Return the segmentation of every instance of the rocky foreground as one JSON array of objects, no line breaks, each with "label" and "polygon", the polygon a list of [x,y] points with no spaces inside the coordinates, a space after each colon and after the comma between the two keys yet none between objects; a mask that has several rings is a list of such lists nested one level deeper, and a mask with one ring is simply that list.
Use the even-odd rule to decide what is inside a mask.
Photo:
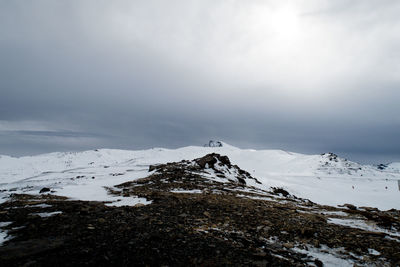
[{"label": "rocky foreground", "polygon": [[8,239],[0,248],[0,266],[74,266],[78,265],[101,266],[106,265],[133,266],[181,266],[198,265],[205,266],[228,265],[265,266],[321,266],[325,265],[358,266],[400,266],[400,210],[381,211],[373,208],[346,205],[340,208],[320,205],[293,196],[281,188],[273,188],[269,191],[264,191],[251,186],[260,182],[248,173],[231,164],[227,157],[216,154],[210,154],[196,160],[150,166],[150,176],[107,188],[110,194],[128,197],[143,197],[152,202],[148,205],[110,207],[103,202],[74,201],[51,194],[44,189],[40,195],[14,194],[11,200],[0,205],[0,228],[7,232]]}]

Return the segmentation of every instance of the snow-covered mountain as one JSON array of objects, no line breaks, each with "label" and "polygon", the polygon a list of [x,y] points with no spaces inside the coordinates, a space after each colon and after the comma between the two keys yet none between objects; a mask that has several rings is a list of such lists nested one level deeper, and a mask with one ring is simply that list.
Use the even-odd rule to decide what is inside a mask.
[{"label": "snow-covered mountain", "polygon": [[394,163],[386,164],[380,164],[376,167],[380,170],[389,172],[400,173],[400,162],[392,162]]},{"label": "snow-covered mountain", "polygon": [[[349,203],[359,206],[369,206],[383,209],[400,208],[400,192],[397,184],[400,179],[400,163],[394,163],[381,170],[375,166],[363,165],[341,158],[334,154],[330,153],[319,155],[307,155],[279,150],[262,150],[240,149],[222,142],[212,142],[208,147],[192,146],[175,149],[156,148],[136,151],[103,149],[80,152],[54,153],[17,158],[6,156],[0,156],[0,196],[3,202],[13,193],[22,193],[37,194],[44,187],[49,188],[55,194],[76,199],[89,200],[113,201],[119,205],[137,203],[146,203],[145,199],[136,199],[110,196],[104,187],[111,187],[118,184],[147,176],[149,165],[195,159],[213,152],[228,156],[232,163],[247,171],[261,182],[258,187],[266,190],[270,187],[281,187],[299,197],[306,198],[318,203],[330,205],[338,205]],[[219,143],[223,146],[213,146]]]}]

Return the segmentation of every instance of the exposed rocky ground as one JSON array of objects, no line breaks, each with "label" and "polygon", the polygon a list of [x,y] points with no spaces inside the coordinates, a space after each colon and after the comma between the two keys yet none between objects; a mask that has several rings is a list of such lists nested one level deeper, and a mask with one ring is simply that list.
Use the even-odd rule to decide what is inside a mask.
[{"label": "exposed rocky ground", "polygon": [[281,188],[273,188],[269,191],[264,191],[251,186],[260,183],[247,172],[232,164],[227,157],[216,154],[210,154],[196,160],[150,166],[150,176],[108,188],[109,193],[126,197],[135,196],[143,197],[153,202],[148,205],[110,207],[102,202],[74,201],[50,194],[45,188],[40,195],[13,195],[11,200],[0,205],[0,228],[7,232],[9,239],[0,248],[0,266],[34,266],[81,265],[100,266],[104,265],[173,266],[199,265],[204,266],[228,265],[265,266],[321,266],[325,265],[400,266],[400,210],[381,211],[373,208],[349,206],[338,207],[323,206],[298,198]]}]

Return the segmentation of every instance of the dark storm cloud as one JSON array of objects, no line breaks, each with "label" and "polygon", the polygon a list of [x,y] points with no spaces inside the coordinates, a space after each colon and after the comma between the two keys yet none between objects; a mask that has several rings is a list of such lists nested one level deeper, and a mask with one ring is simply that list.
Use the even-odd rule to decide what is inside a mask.
[{"label": "dark storm cloud", "polygon": [[104,147],[135,149],[158,146],[171,147],[205,143],[210,138],[220,139],[242,147],[265,148],[278,148],[307,153],[335,152],[356,160],[371,162],[375,160],[400,161],[400,148],[397,140],[400,130],[399,86],[400,82],[399,21],[400,4],[396,1],[253,1],[112,1],[0,1],[0,154],[18,155],[60,150],[77,150]]}]

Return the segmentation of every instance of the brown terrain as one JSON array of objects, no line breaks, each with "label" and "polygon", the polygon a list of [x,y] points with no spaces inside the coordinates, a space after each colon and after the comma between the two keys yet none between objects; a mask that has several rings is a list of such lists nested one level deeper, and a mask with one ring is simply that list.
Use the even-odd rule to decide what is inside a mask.
[{"label": "brown terrain", "polygon": [[400,266],[400,210],[383,211],[373,208],[345,205],[341,207],[322,206],[305,199],[300,199],[279,188],[264,191],[251,186],[259,182],[249,174],[231,163],[227,157],[216,154],[210,154],[196,160],[150,166],[151,174],[147,177],[108,188],[109,194],[143,197],[153,202],[148,205],[110,207],[101,202],[74,201],[50,194],[44,188],[41,195],[28,195],[16,194],[7,202],[0,205],[0,225],[10,237],[0,248],[0,266],[180,266],[222,266],[226,265],[255,266],[317,266],[330,265],[367,266]]}]

